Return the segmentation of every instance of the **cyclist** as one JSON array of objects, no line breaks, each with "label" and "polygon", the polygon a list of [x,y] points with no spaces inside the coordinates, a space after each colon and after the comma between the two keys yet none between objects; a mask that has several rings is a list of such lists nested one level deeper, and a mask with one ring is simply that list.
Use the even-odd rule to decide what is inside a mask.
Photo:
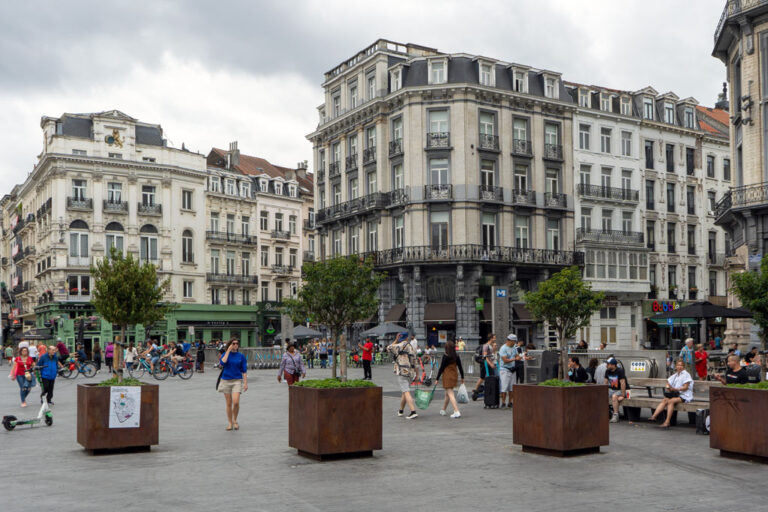
[{"label": "cyclist", "polygon": [[178,344],[172,341],[170,344],[166,354],[162,357],[169,357],[173,364],[174,369],[184,360],[185,356],[185,352],[182,344]]},{"label": "cyclist", "polygon": [[79,365],[81,365],[87,360],[87,356],[84,350],[84,348],[82,344],[78,344],[76,348],[76,359]]},{"label": "cyclist", "polygon": [[159,351],[158,347],[154,342],[154,340],[148,340],[145,346],[145,350],[141,353],[141,357],[149,360],[150,366],[150,371],[154,374],[154,365],[158,362],[159,358]]}]

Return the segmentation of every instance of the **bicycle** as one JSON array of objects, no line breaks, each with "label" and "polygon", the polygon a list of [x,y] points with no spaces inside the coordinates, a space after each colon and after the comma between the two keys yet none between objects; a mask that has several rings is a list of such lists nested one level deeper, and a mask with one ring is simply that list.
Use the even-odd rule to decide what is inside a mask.
[{"label": "bicycle", "polygon": [[[144,374],[148,372],[155,377],[159,367],[159,360],[155,367],[154,373],[152,370],[150,363],[144,358],[140,358],[135,360],[131,366],[126,365],[129,374],[132,378],[139,379],[144,376]],[[163,377],[157,380],[162,380],[166,377]]]},{"label": "bicycle", "polygon": [[165,380],[170,375],[177,375],[182,379],[187,380],[191,378],[194,372],[191,360],[187,358],[173,366],[171,362],[167,358],[163,358],[157,362],[154,377],[158,380]]},{"label": "bicycle", "polygon": [[58,370],[58,375],[68,379],[75,378],[81,374],[87,378],[91,378],[95,376],[97,372],[96,366],[93,361],[85,361],[81,363],[74,359],[70,358],[64,362],[63,367]]}]

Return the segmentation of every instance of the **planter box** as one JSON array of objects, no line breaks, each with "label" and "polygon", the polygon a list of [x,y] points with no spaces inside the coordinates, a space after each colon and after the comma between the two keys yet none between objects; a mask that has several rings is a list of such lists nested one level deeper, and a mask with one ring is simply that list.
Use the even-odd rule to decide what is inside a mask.
[{"label": "planter box", "polygon": [[719,449],[722,456],[742,458],[768,463],[768,391],[723,386],[710,388],[710,448]]},{"label": "planter box", "polygon": [[609,417],[607,407],[608,386],[604,385],[589,385],[570,387],[539,386],[535,385],[514,385],[513,390],[513,443],[522,445],[523,451],[558,456],[567,456],[600,451],[600,447],[609,445]]},{"label": "planter box", "polygon": [[77,390],[77,442],[87,450],[98,452],[113,450],[140,449],[149,450],[151,445],[157,445],[159,441],[159,386],[154,384],[141,385],[140,423],[138,428],[109,428],[110,398],[111,388],[107,386],[99,386],[95,384],[79,384]]},{"label": "planter box", "polygon": [[372,456],[374,450],[382,450],[382,387],[319,389],[289,386],[289,446],[297,449],[299,454],[319,460],[332,458]]}]

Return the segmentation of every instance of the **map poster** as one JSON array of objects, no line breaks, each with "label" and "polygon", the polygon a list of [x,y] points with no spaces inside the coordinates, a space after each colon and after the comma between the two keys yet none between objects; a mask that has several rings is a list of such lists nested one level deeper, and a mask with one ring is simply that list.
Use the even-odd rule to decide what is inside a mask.
[{"label": "map poster", "polygon": [[109,419],[109,428],[138,428],[140,424],[141,390],[141,386],[123,387],[112,386],[111,389]]}]

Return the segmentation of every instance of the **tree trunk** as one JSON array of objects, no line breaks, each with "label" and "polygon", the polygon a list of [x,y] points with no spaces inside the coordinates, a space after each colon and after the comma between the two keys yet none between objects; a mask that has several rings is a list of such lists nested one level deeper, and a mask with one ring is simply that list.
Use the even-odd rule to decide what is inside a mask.
[{"label": "tree trunk", "polygon": [[347,338],[346,331],[345,329],[341,335],[340,344],[340,366],[341,364],[340,375],[341,381],[343,382],[347,380]]},{"label": "tree trunk", "polygon": [[337,379],[337,361],[338,345],[337,341],[338,337],[338,332],[332,332],[333,343],[332,364],[332,378]]},{"label": "tree trunk", "polygon": [[123,358],[123,345],[125,344],[126,326],[121,324],[121,332],[120,339],[119,343],[114,343],[113,354],[113,374],[118,378],[118,383],[122,382]]},{"label": "tree trunk", "polygon": [[568,362],[568,356],[567,341],[565,337],[565,333],[561,332],[559,335],[560,361],[558,372],[558,378],[561,380],[565,380],[566,378],[565,368],[567,368]]}]

